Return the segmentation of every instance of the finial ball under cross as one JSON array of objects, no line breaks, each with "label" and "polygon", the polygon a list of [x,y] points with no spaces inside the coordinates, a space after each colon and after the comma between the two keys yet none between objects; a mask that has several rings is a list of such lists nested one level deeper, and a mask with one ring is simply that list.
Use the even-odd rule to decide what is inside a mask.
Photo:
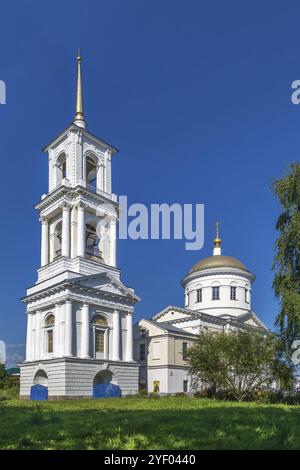
[{"label": "finial ball under cross", "polygon": [[216,224],[216,238],[214,240],[214,246],[216,247],[220,247],[221,245],[222,240],[219,237],[219,221],[217,221]]}]

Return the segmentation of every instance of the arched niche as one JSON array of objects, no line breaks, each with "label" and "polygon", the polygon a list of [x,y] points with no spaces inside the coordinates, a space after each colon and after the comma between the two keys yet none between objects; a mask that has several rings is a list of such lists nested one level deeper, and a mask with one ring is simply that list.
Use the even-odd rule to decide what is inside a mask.
[{"label": "arched niche", "polygon": [[56,173],[56,186],[58,186],[63,183],[62,182],[62,181],[67,178],[67,159],[66,154],[67,153],[63,152],[57,157],[55,165]]}]

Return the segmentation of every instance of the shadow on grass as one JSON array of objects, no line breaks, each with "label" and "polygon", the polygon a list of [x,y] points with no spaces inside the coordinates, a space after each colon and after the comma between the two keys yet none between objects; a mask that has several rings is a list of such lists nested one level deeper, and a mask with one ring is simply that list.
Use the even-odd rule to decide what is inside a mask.
[{"label": "shadow on grass", "polygon": [[72,408],[70,402],[66,405],[51,403],[32,403],[24,405],[18,401],[13,406],[0,405],[0,449],[171,449],[300,449],[300,408],[252,405],[248,407],[234,404],[201,406],[201,401],[197,400],[194,406],[164,409],[148,403],[122,407],[118,405],[98,403],[78,403]]}]

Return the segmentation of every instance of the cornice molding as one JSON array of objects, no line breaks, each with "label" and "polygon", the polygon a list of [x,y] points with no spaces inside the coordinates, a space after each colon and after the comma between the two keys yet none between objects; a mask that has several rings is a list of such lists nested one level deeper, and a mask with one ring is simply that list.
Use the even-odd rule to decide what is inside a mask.
[{"label": "cornice molding", "polygon": [[[131,312],[134,304],[137,302],[137,297],[132,295],[123,288],[124,296],[113,292],[102,290],[92,287],[80,285],[78,281],[71,282],[69,281],[62,281],[61,283],[48,287],[38,292],[25,297],[21,299],[27,305],[39,302],[49,303],[51,304],[64,301],[66,299],[72,299],[72,297],[76,297],[80,302],[97,303],[108,306],[113,305],[128,311]],[[60,299],[52,297],[63,293]],[[36,309],[36,304],[31,307]]]},{"label": "cornice molding", "polygon": [[[245,329],[254,330],[262,330],[266,331],[263,324],[260,326],[256,326],[250,325],[233,318],[224,318],[211,315],[206,313],[193,311],[179,307],[170,306],[158,314],[153,317],[153,320],[157,322],[157,318],[158,319],[165,314],[171,311],[175,311],[189,315],[189,317],[175,319],[173,320],[167,320],[162,323],[175,324],[187,322],[195,320],[201,320],[206,323],[209,323],[224,326],[230,325],[234,327]],[[252,310],[247,313],[251,316]],[[255,313],[253,317],[256,317]]]},{"label": "cornice molding", "polygon": [[100,204],[105,202],[106,206],[111,205],[114,210],[118,207],[118,202],[117,202],[102,194],[94,192],[83,186],[79,185],[75,187],[69,187],[64,185],[63,184],[46,195],[47,196],[34,206],[36,210],[43,211],[49,208],[54,204],[59,202],[63,203],[65,202],[71,204],[79,197],[83,196],[87,202],[95,203]]},{"label": "cornice molding", "polygon": [[217,275],[221,275],[238,276],[247,279],[252,284],[255,279],[255,275],[250,272],[245,271],[237,268],[227,267],[229,268],[211,268],[206,270],[193,272],[194,273],[189,273],[182,279],[181,284],[184,288],[190,282],[198,279],[212,277]]},{"label": "cornice molding", "polygon": [[45,295],[44,299],[39,299],[39,304],[32,304],[28,303],[27,309],[27,313],[33,313],[39,310],[45,310],[51,308],[58,303],[64,303],[68,301],[80,304],[86,303],[97,307],[109,309],[112,313],[115,309],[122,313],[133,313],[133,307],[116,302],[106,300],[102,299],[98,299],[93,296],[81,296],[80,294],[72,293],[67,293],[58,298],[49,298],[48,300]]},{"label": "cornice molding", "polygon": [[73,123],[72,123],[66,128],[48,144],[41,150],[48,153],[49,149],[53,150],[65,139],[69,137],[71,133],[81,137],[82,138],[83,136],[91,141],[96,143],[98,145],[102,145],[105,149],[109,149],[113,155],[118,152],[118,149],[101,139],[96,136]]}]

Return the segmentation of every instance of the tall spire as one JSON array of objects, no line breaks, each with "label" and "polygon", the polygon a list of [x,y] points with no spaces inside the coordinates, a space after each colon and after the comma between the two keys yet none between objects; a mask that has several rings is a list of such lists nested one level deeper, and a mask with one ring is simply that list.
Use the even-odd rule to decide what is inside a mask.
[{"label": "tall spire", "polygon": [[74,122],[77,126],[84,128],[86,128],[86,123],[84,118],[83,109],[82,87],[81,70],[81,63],[82,59],[80,49],[78,50],[77,61],[77,67],[78,71],[77,80],[77,88],[76,109],[76,113],[75,117]]},{"label": "tall spire", "polygon": [[221,245],[222,241],[219,237],[219,223],[217,220],[216,225],[216,238],[214,240],[214,244],[213,253],[214,257],[216,255],[221,255]]}]

